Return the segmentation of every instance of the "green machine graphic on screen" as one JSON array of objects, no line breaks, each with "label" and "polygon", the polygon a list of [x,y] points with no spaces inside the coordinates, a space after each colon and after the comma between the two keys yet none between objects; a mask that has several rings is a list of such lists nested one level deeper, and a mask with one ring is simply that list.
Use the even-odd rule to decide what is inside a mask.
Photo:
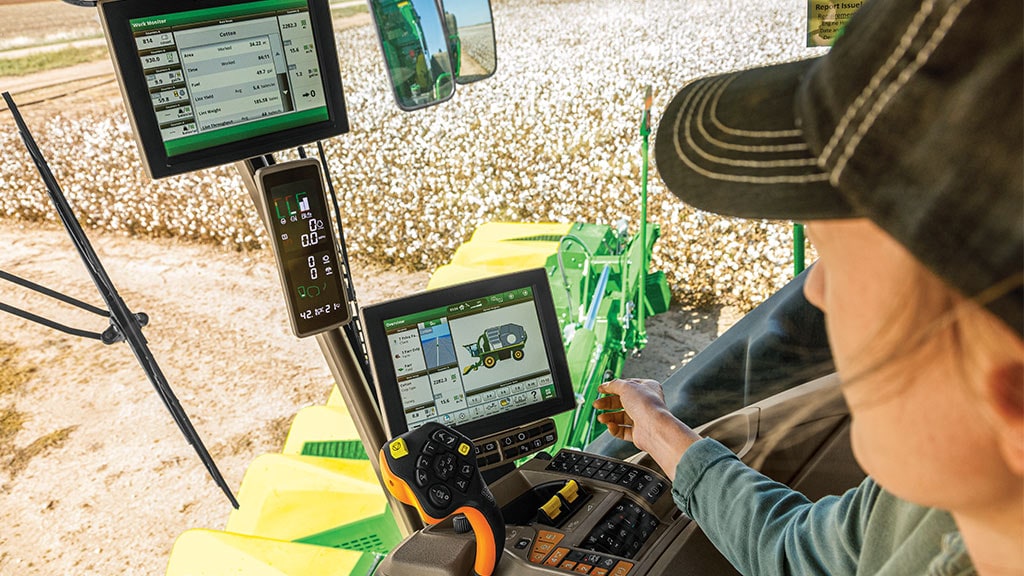
[{"label": "green machine graphic on screen", "polygon": [[499,360],[511,358],[518,361],[524,357],[524,347],[527,340],[527,333],[522,326],[510,323],[486,329],[476,342],[464,346],[477,361],[464,369],[463,376],[478,368],[481,364],[487,368],[493,368]]}]

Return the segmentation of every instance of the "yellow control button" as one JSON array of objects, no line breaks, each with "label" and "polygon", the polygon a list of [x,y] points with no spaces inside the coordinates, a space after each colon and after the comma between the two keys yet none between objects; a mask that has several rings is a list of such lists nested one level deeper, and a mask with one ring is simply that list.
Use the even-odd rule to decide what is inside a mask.
[{"label": "yellow control button", "polygon": [[577,499],[579,487],[575,480],[569,480],[558,492],[566,501],[568,503],[572,503]]},{"label": "yellow control button", "polygon": [[561,502],[557,496],[553,496],[549,501],[542,505],[540,509],[551,519],[555,519],[561,512]]},{"label": "yellow control button", "polygon": [[460,454],[464,456],[468,455],[471,449],[469,445],[465,443],[460,443],[457,449]]},{"label": "yellow control button", "polygon": [[395,459],[399,459],[409,454],[407,446],[403,438],[399,438],[392,441],[389,446],[391,456]]}]

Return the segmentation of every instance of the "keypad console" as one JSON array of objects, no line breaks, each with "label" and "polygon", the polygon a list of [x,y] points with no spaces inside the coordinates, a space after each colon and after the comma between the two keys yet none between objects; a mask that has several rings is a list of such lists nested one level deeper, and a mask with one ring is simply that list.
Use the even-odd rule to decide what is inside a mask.
[{"label": "keypad console", "polygon": [[547,466],[547,470],[619,485],[636,494],[653,505],[669,488],[666,480],[640,468],[620,461],[607,459],[598,456],[563,449]]}]

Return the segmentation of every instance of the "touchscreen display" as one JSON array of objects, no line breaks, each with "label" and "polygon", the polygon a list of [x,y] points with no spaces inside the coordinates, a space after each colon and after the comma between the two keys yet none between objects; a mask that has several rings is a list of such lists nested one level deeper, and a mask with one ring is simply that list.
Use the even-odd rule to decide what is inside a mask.
[{"label": "touchscreen display", "polygon": [[532,286],[526,286],[395,318],[385,318],[383,322],[406,425],[411,430],[433,420],[454,427],[540,403],[555,397],[557,393],[543,338]]},{"label": "touchscreen display", "polygon": [[324,87],[307,0],[268,0],[129,19],[129,24],[166,155],[172,157],[291,128],[327,121],[329,117]]}]

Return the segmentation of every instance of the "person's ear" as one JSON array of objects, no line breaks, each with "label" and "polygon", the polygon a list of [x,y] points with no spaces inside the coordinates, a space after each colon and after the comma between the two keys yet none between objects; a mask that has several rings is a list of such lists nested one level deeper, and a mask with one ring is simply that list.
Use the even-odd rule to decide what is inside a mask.
[{"label": "person's ear", "polygon": [[1007,464],[1017,475],[1024,477],[1024,361],[1010,361],[995,367],[989,372],[986,382],[986,394],[988,403],[995,415],[999,427],[998,436],[1001,451]]}]

